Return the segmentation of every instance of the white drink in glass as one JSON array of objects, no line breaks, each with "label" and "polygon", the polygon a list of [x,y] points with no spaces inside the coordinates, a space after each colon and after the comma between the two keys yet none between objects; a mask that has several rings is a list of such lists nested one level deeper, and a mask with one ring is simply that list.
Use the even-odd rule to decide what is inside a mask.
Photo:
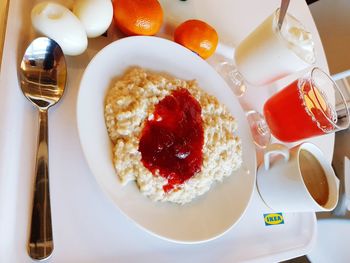
[{"label": "white drink in glass", "polygon": [[296,18],[288,14],[286,16],[280,31],[277,24],[278,19],[279,9],[278,9],[264,21],[238,45],[235,51],[234,58],[238,71],[246,82],[255,86],[268,84],[290,74],[306,68],[315,63],[314,45],[311,34],[305,28]]}]

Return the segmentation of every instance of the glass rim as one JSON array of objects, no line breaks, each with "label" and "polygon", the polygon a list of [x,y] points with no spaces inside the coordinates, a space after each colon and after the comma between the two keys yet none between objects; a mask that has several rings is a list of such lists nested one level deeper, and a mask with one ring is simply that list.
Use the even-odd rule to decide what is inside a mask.
[{"label": "glass rim", "polygon": [[[305,81],[309,82],[312,87],[319,91],[320,91],[320,89],[317,85],[315,81],[315,75],[316,73],[320,73],[331,85],[334,91],[339,94],[340,98],[340,102],[344,107],[346,113],[345,116],[347,120],[346,123],[345,123],[341,125],[337,124],[338,119],[338,115],[336,109],[335,110],[336,102],[335,100],[334,102],[334,106],[332,102],[331,105],[335,107],[334,108],[337,117],[336,121],[335,121],[328,116],[325,112],[320,104],[320,102],[316,102],[320,107],[322,114],[328,122],[332,124],[335,128],[329,131],[325,131],[325,133],[331,133],[336,131],[343,130],[348,128],[350,123],[349,115],[349,108],[345,98],[343,94],[336,83],[331,77],[330,75],[325,72],[325,71],[318,67],[313,67],[306,75],[298,80],[298,87],[301,94],[302,94],[301,87],[302,89],[302,83],[306,82]],[[310,116],[313,116],[312,112],[308,109],[306,105],[305,106],[307,111]],[[336,100],[336,94],[333,99]],[[305,103],[305,99],[303,98],[302,98],[304,103]]]},{"label": "glass rim", "polygon": [[[279,16],[280,8],[278,8],[274,11],[273,15],[272,26],[274,31],[276,31],[279,38],[282,39],[283,43],[284,43],[288,46],[296,47],[296,45],[295,45],[286,39],[283,35],[280,28],[278,26],[278,20]],[[299,54],[293,48],[292,50],[295,55],[303,61],[311,66],[312,65],[316,62],[316,57],[314,47],[313,49],[313,60],[310,62],[308,61]],[[305,31],[309,32],[303,24],[294,16],[287,12],[285,16],[290,18],[296,22],[300,28],[304,29]],[[282,25],[281,29],[283,27],[283,23]]]}]

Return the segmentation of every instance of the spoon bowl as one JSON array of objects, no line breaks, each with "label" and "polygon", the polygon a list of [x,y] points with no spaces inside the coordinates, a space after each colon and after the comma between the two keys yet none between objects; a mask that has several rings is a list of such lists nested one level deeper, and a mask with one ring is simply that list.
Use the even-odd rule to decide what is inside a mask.
[{"label": "spoon bowl", "polygon": [[45,259],[50,256],[53,250],[53,241],[49,187],[48,142],[48,109],[60,100],[64,92],[66,81],[67,72],[65,59],[61,47],[53,40],[45,37],[41,37],[36,39],[30,44],[26,50],[20,65],[19,73],[19,77],[21,89],[26,98],[39,109],[39,130],[38,143],[36,157],[35,180],[31,226],[28,244],[28,253],[33,259],[40,260]]},{"label": "spoon bowl", "polygon": [[22,92],[33,104],[39,108],[46,109],[58,102],[62,96],[64,91],[66,80],[66,65],[63,53],[59,45],[54,40],[44,37],[40,37],[33,41],[26,50],[20,65],[20,79]]}]

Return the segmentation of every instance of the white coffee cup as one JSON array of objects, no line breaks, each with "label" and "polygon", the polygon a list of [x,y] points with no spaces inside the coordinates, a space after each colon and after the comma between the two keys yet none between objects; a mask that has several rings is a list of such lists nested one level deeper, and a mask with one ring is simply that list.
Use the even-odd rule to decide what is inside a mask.
[{"label": "white coffee cup", "polygon": [[[260,166],[258,170],[257,183],[258,190],[260,195],[267,206],[276,211],[285,212],[305,212],[330,211],[337,205],[339,193],[339,181],[334,172],[330,164],[325,158],[320,149],[311,143],[303,143],[289,150],[285,145],[279,144],[272,144],[267,147],[264,156],[264,164]],[[272,155],[279,155],[273,161],[271,161]],[[316,183],[311,183],[310,179]]]}]

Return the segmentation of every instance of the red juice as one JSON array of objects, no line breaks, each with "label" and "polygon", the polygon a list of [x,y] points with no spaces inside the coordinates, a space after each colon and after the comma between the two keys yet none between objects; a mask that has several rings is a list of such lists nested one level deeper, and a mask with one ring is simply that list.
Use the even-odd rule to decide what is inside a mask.
[{"label": "red juice", "polygon": [[174,91],[163,99],[155,106],[154,115],[154,119],[146,121],[140,140],[139,148],[144,166],[155,175],[157,170],[160,176],[165,178],[169,181],[163,188],[165,192],[175,189],[200,171],[202,166],[203,156],[202,152],[204,141],[204,136],[203,121],[201,117],[201,107],[199,103],[190,93],[187,89],[181,88]]},{"label": "red juice", "polygon": [[326,96],[319,91],[314,85],[310,85],[309,81],[302,81],[296,80],[285,88],[270,98],[264,105],[264,116],[272,134],[281,141],[288,142],[293,142],[327,133],[334,129],[334,122],[335,111],[327,101]]}]

